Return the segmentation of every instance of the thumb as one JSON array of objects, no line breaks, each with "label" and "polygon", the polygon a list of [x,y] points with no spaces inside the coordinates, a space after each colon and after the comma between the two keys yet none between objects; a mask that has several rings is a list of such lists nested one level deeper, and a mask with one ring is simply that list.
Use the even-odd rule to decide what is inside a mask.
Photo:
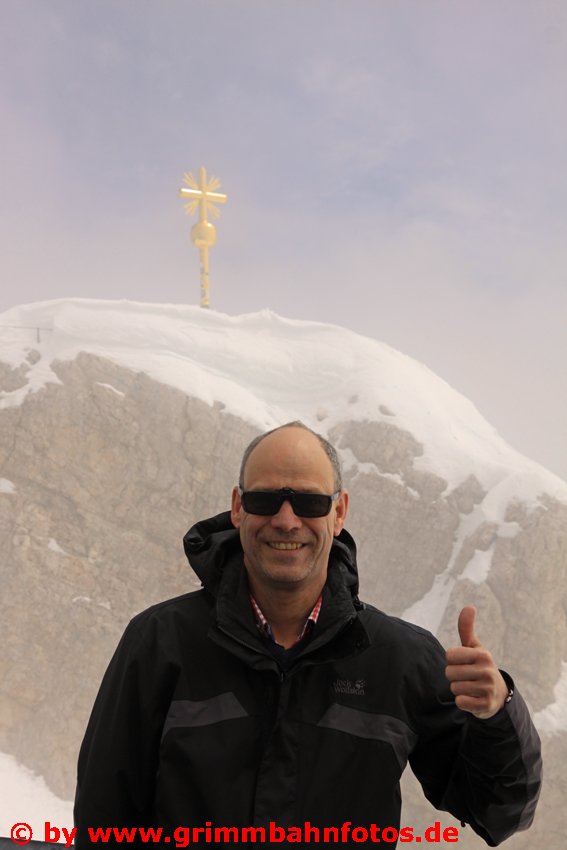
[{"label": "thumb", "polygon": [[460,613],[458,620],[458,630],[462,646],[467,647],[476,647],[482,645],[476,634],[475,627],[476,610],[474,606],[465,606]]}]

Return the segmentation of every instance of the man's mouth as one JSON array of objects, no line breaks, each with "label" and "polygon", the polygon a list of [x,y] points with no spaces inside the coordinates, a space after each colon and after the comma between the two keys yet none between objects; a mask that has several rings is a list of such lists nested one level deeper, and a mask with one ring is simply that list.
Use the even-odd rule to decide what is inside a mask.
[{"label": "man's mouth", "polygon": [[295,542],[269,542],[269,546],[276,549],[281,550],[296,550],[301,548],[306,544]]}]

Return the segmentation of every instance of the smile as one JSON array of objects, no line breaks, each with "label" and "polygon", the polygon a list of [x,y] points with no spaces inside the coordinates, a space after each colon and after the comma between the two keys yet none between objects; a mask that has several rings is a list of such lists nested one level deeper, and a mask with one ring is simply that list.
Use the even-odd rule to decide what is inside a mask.
[{"label": "smile", "polygon": [[296,550],[302,548],[304,544],[295,542],[296,543],[290,542],[270,542],[269,545],[271,547],[280,550]]}]

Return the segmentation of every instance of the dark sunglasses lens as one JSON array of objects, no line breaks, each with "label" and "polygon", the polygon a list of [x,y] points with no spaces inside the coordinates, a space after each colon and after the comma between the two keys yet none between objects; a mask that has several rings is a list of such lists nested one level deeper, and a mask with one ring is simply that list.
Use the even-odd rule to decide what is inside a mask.
[{"label": "dark sunglasses lens", "polygon": [[242,504],[247,513],[264,516],[273,516],[279,511],[284,501],[288,500],[297,516],[308,518],[316,518],[328,515],[332,502],[332,498],[326,494],[295,493],[260,491],[248,491],[241,494]]},{"label": "dark sunglasses lens", "polygon": [[295,493],[292,499],[292,505],[297,516],[308,518],[316,518],[325,516],[329,513],[332,501],[331,497],[323,494]]},{"label": "dark sunglasses lens", "polygon": [[247,491],[242,493],[241,497],[244,508],[247,513],[264,516],[271,516],[276,514],[279,510],[283,502],[283,496],[276,492]]}]

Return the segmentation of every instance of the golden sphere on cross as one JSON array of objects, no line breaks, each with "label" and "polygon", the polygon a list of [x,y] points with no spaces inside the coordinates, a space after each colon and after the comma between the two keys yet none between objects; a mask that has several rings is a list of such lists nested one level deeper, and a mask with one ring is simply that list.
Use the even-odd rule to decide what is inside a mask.
[{"label": "golden sphere on cross", "polygon": [[191,230],[191,238],[194,245],[198,248],[212,247],[216,241],[216,228],[211,222],[203,221],[195,224]]}]

